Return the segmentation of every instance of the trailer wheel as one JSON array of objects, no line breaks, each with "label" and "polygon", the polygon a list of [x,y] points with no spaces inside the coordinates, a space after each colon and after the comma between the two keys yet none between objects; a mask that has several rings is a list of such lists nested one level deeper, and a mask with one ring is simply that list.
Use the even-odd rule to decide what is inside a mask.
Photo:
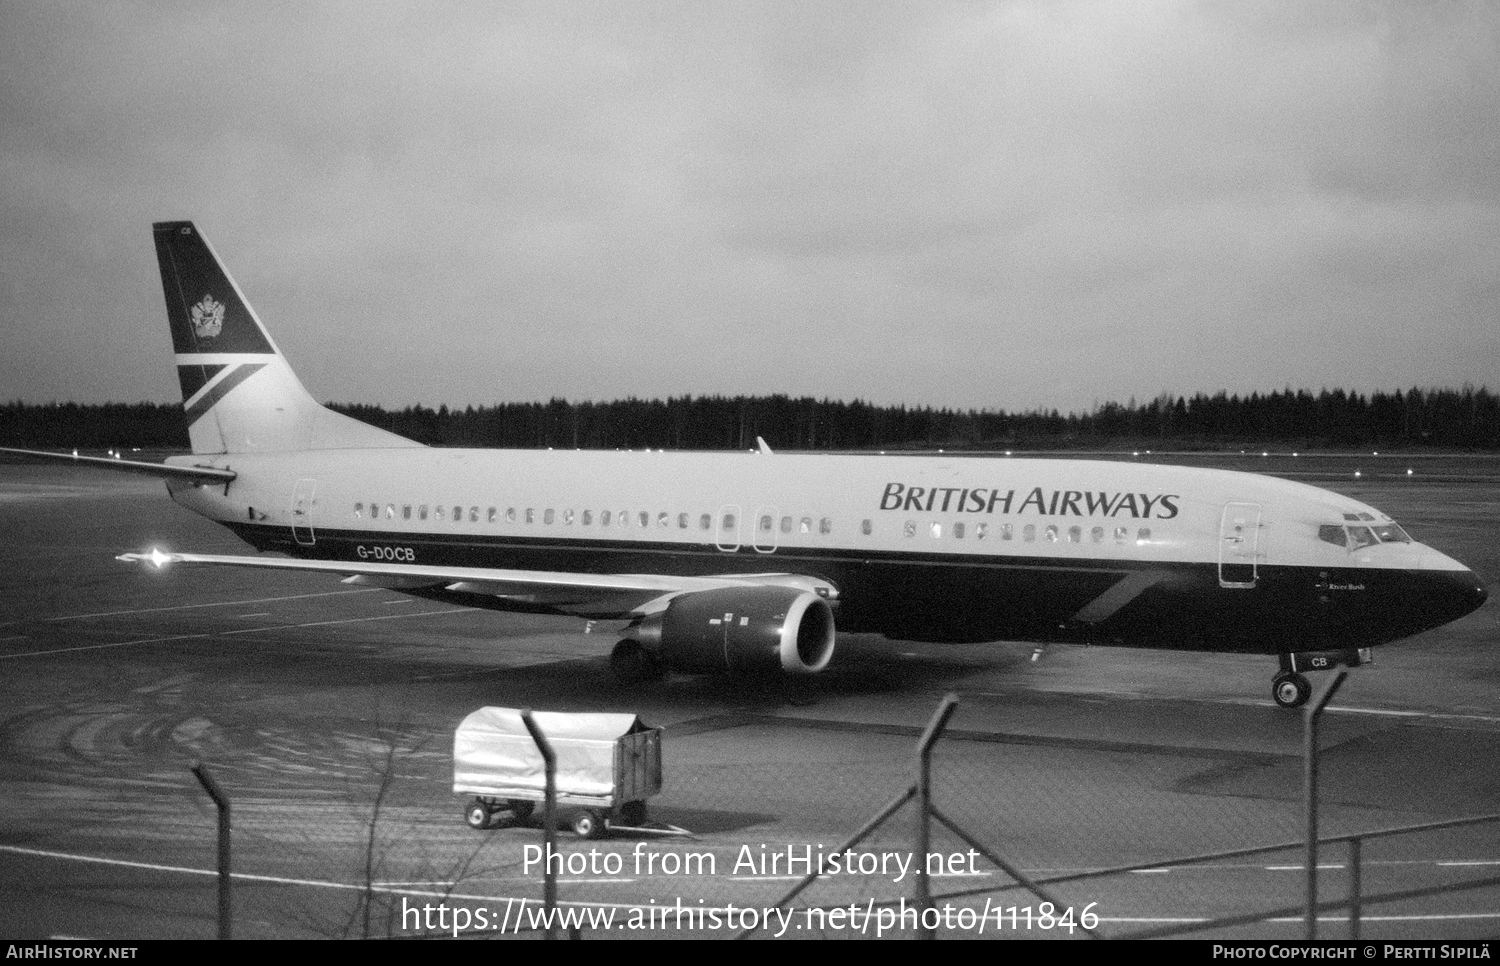
[{"label": "trailer wheel", "polygon": [[476,798],[465,809],[465,821],[471,827],[477,830],[483,830],[489,826],[490,810],[485,803]]},{"label": "trailer wheel", "polygon": [[646,805],[644,801],[635,800],[624,803],[620,808],[621,821],[626,825],[638,827],[644,825],[646,818]]},{"label": "trailer wheel", "polygon": [[591,810],[583,809],[574,813],[571,819],[571,828],[578,837],[584,839],[591,839],[599,837],[603,830],[603,822],[598,814]]},{"label": "trailer wheel", "polygon": [[510,799],[507,803],[514,816],[515,821],[519,823],[523,823],[529,820],[533,814],[535,805],[533,801]]}]

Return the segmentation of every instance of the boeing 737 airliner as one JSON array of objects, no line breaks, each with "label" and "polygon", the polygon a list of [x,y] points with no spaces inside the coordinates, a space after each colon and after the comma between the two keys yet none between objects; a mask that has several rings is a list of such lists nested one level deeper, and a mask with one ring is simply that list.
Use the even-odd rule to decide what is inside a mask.
[{"label": "boeing 737 airliner", "polygon": [[1268,654],[1281,660],[1271,692],[1281,706],[1300,706],[1311,692],[1303,670],[1362,663],[1373,645],[1409,636],[1461,617],[1484,603],[1486,588],[1465,566],[1410,538],[1392,518],[1353,499],[1299,483],[1244,473],[1106,461],[728,453],[545,452],[430,448],[330,411],[309,396],[207,241],[190,222],[164,222],[153,229],[193,453],[162,465],[101,461],[110,467],[162,474],[173,499],[275,556],[129,553],[121,560],[319,571],[421,597],[478,607],[629,620],[610,660],[621,677],[759,668],[811,674],[829,666],[837,629],[931,642],[1014,640]]}]

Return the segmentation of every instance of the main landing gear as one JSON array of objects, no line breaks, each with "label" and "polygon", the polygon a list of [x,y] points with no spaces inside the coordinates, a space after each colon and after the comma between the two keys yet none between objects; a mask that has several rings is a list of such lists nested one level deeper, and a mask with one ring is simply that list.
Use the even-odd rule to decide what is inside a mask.
[{"label": "main landing gear", "polygon": [[1302,671],[1307,670],[1326,670],[1341,666],[1354,668],[1372,662],[1370,648],[1351,648],[1329,651],[1283,653],[1279,655],[1281,670],[1272,681],[1272,696],[1277,705],[1284,708],[1297,708],[1303,706],[1311,696],[1311,684]]}]

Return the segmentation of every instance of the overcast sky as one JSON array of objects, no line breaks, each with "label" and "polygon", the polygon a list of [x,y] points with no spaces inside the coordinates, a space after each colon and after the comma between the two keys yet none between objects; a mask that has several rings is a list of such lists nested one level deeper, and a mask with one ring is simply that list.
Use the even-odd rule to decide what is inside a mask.
[{"label": "overcast sky", "polygon": [[178,399],[149,224],[191,218],[211,241],[315,397],[390,405],[768,393],[984,408],[1086,410],[1096,403],[1177,393],[1343,387],[1359,390],[1500,383],[1500,7],[1492,3],[1266,2],[734,3],[210,4],[0,0],[0,399],[103,401]]}]

